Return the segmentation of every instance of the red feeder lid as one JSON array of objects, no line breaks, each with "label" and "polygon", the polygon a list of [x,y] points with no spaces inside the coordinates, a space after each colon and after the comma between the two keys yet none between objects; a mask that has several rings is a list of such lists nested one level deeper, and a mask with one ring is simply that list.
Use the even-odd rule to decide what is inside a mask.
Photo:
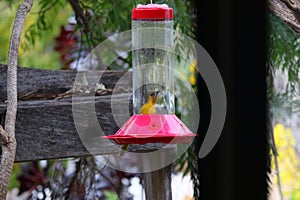
[{"label": "red feeder lid", "polygon": [[191,142],[196,135],[191,132],[176,115],[152,114],[154,115],[133,115],[114,135],[106,136],[101,137],[113,140],[118,144],[135,144],[158,143],[168,143],[172,144],[181,143],[187,143]]},{"label": "red feeder lid", "polygon": [[132,20],[154,19],[157,20],[173,19],[173,12],[172,8],[168,7],[168,5],[164,4],[150,4],[144,5],[138,4],[137,7],[132,10]]}]

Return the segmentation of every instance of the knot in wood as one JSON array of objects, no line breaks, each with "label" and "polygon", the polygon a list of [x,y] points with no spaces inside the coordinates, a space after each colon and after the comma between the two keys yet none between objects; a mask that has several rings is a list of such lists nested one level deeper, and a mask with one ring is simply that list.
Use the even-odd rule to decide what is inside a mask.
[{"label": "knot in wood", "polygon": [[8,141],[9,143],[8,133],[4,130],[2,126],[0,124],[0,137],[1,145],[4,146],[2,145],[7,145]]},{"label": "knot in wood", "polygon": [[29,12],[31,10],[32,6],[32,2],[28,2],[24,1],[21,5],[25,8],[23,9],[26,9],[26,12]]},{"label": "knot in wood", "polygon": [[12,143],[15,144],[16,143],[16,139],[12,137],[10,137],[8,136],[6,140],[1,140],[1,145],[4,146],[10,146],[8,145]]}]

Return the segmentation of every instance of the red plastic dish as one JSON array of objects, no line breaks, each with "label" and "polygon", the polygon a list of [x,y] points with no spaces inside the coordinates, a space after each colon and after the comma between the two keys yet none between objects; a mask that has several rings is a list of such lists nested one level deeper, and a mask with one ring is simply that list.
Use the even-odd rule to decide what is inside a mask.
[{"label": "red plastic dish", "polygon": [[118,144],[135,144],[158,143],[168,143],[172,144],[179,143],[187,143],[191,142],[196,135],[190,131],[176,115],[152,114],[154,115],[133,115],[114,135],[106,136],[101,137],[113,140]]}]

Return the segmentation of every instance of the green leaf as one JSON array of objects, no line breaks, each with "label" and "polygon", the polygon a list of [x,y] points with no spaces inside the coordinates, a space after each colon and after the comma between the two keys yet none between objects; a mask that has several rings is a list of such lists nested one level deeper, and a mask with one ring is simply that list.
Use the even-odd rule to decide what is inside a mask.
[{"label": "green leaf", "polygon": [[12,188],[17,188],[21,185],[20,184],[17,178],[18,178],[18,177],[21,172],[21,164],[19,163],[17,163],[13,165],[13,169],[12,174],[10,178],[9,187],[8,185],[9,190],[14,189]]},{"label": "green leaf", "polygon": [[103,192],[105,193],[104,194],[107,200],[118,200],[118,195],[114,192],[112,192],[107,190]]}]

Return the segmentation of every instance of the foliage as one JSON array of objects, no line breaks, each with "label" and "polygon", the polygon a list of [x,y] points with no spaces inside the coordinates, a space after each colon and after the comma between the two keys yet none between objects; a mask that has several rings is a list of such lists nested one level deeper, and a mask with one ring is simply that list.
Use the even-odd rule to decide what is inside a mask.
[{"label": "foliage", "polygon": [[[96,1],[86,0],[82,0],[80,3],[81,7],[90,21],[88,25],[92,32],[91,34],[87,36],[91,39],[91,44],[97,44],[107,38],[108,35],[119,32],[125,31],[131,29],[131,10],[138,4],[146,4],[150,2],[148,0],[134,1],[123,1],[119,0],[113,2],[105,0]],[[188,0],[183,1],[177,0],[159,0],[154,3],[165,3],[174,9],[174,14],[176,17],[174,21],[175,29],[181,30],[179,31],[192,37],[194,29],[192,25],[190,7],[191,9],[191,4]],[[79,22],[79,26],[84,29],[85,28],[83,22]]]},{"label": "foliage", "polygon": [[130,179],[132,175],[120,172],[117,171],[111,168],[105,167],[100,163],[96,161],[93,157],[84,157],[86,158],[75,159],[35,162],[15,164],[15,168],[22,169],[15,173],[15,178],[19,186],[19,196],[24,192],[30,192],[30,199],[42,199],[39,197],[57,199],[118,199],[121,194],[124,190],[121,183],[122,179]]},{"label": "foliage", "polygon": [[193,182],[194,195],[193,195],[195,199],[198,199],[200,196],[200,179],[197,166],[197,153],[195,148],[196,146],[196,142],[195,140],[177,161],[176,161],[175,165],[175,169],[180,172],[183,172],[183,176],[190,174],[192,182]]},{"label": "foliage", "polygon": [[[283,196],[292,199],[299,199],[300,195],[300,182],[297,180],[300,180],[300,164],[295,147],[295,139],[293,135],[292,130],[289,128],[284,127],[284,125],[280,124],[276,124],[274,127],[274,136],[277,150],[278,154],[279,171],[279,175],[282,187]],[[273,170],[276,171],[274,161],[272,165]]]},{"label": "foliage", "polygon": [[[299,36],[277,17],[270,13],[269,16],[269,50],[268,54],[269,58],[267,63],[268,69],[268,77],[267,82],[268,86],[267,90],[270,109],[269,115],[270,119],[269,126],[271,127],[272,121],[279,121],[285,123],[292,120],[291,117],[295,114],[299,112],[300,104],[298,96],[299,94],[299,77],[300,63],[299,59],[300,53],[300,41]],[[299,158],[295,150],[295,140],[290,128],[284,128],[284,124],[276,124],[273,131],[274,137],[274,141],[271,140],[270,144],[271,148],[271,156],[273,156],[272,164],[273,168],[279,175],[279,180],[281,183],[283,196],[292,199],[298,199],[300,194],[299,191],[300,186],[295,179],[299,180],[300,171]],[[275,170],[275,156],[278,160],[278,168]]]},{"label": "foliage", "polygon": [[[74,28],[73,37],[79,36],[77,43],[69,53],[67,57],[71,57],[77,55],[75,59],[79,60],[94,48],[98,44],[114,34],[131,29],[131,14],[130,10],[138,4],[134,1],[117,1],[112,2],[105,0],[98,1],[84,0],[78,1],[72,0],[50,2],[46,0],[41,0],[39,3],[40,11],[37,19],[37,23],[31,25],[26,33],[26,42],[24,46],[29,47],[36,44],[35,42],[43,33],[53,29],[52,20],[60,11],[65,10],[66,5],[71,5],[77,22]],[[174,25],[175,29],[189,36],[193,36],[194,31],[194,27],[192,19],[192,4],[187,0],[183,1],[177,0],[168,0],[166,1],[158,1],[154,3],[166,3],[173,8],[175,16]],[[129,53],[126,58],[119,57],[119,59],[111,65],[110,69],[123,69],[127,66],[125,69],[129,69],[131,64],[131,56]],[[150,2],[144,0],[137,2],[143,5]]]},{"label": "foliage", "polygon": [[21,168],[21,164],[19,163],[15,163],[13,167],[13,172],[11,177],[10,178],[9,189],[10,191],[13,188],[19,188],[20,186],[20,184],[17,178],[21,172],[22,171]]},{"label": "foliage", "polygon": [[[32,9],[28,16],[24,25],[24,31],[21,37],[21,42],[19,52],[19,58],[18,63],[22,66],[33,67],[47,69],[59,69],[60,67],[59,54],[54,51],[53,48],[54,44],[53,41],[56,36],[60,30],[60,26],[66,23],[68,18],[71,13],[70,7],[66,5],[62,7],[55,6],[47,11],[43,16],[40,11],[45,9],[45,5],[41,4],[39,0],[39,4],[34,4]],[[7,55],[12,24],[16,11],[18,5],[21,1],[0,1],[0,7],[7,8],[0,12],[0,19],[1,17],[0,26],[1,36],[0,41],[1,43],[0,60],[1,63],[7,63]],[[55,18],[55,25],[54,27],[53,20]]]},{"label": "foliage", "polygon": [[104,193],[107,200],[118,200],[118,195],[116,193],[109,191],[105,191]]},{"label": "foliage", "polygon": [[[194,58],[191,63],[185,63],[182,61],[174,63],[180,66],[175,68],[179,70],[179,72],[182,76],[178,78],[180,80],[176,80],[175,88],[176,94],[176,115],[180,117],[181,119],[185,119],[184,123],[194,132],[197,132],[198,121],[194,119],[199,119],[198,112],[195,112],[195,108],[192,102],[199,102],[195,99],[192,99],[190,95],[191,93],[196,92],[196,76],[198,75],[195,67],[197,63]],[[197,199],[200,197],[200,179],[198,171],[197,158],[196,141],[195,139],[192,143],[175,163],[174,166],[177,171],[183,172],[183,176],[190,174],[191,178],[193,182],[194,190],[194,198]],[[184,82],[186,79],[188,84],[192,87],[188,89]],[[184,101],[178,101],[178,99],[182,99]],[[178,148],[182,147],[178,144]],[[177,152],[181,152],[180,150]]]},{"label": "foliage", "polygon": [[[283,102],[287,100],[291,100],[293,96],[297,93],[298,89],[299,74],[300,66],[300,40],[299,35],[292,30],[277,17],[270,13],[269,16],[269,48],[268,57],[269,55],[268,64],[269,65],[268,90],[269,100],[271,101],[271,105],[276,106],[276,107],[282,105]],[[278,71],[282,73],[287,75],[287,81],[284,83],[285,87],[280,90],[275,90],[274,79]]]}]

